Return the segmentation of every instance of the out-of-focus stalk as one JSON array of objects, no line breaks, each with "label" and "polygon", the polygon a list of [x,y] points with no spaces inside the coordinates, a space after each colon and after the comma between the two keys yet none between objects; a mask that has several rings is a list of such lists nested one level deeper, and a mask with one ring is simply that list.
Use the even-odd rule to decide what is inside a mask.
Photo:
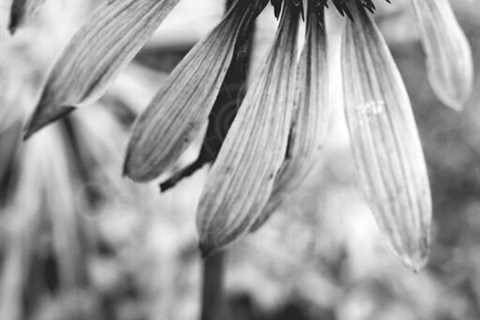
[{"label": "out-of-focus stalk", "polygon": [[221,320],[225,318],[224,291],[225,259],[225,252],[222,251],[205,258],[203,262],[203,274],[202,295],[201,299],[202,305],[200,320]]}]

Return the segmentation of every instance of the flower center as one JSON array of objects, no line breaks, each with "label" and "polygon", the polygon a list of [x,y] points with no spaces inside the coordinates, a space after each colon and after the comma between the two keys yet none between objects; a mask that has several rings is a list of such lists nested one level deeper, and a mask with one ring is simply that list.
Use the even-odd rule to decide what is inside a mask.
[{"label": "flower center", "polygon": [[[292,1],[295,6],[302,6],[307,3],[309,7],[308,10],[312,10],[319,14],[323,14],[323,9],[329,7],[329,3],[333,3],[336,8],[340,14],[348,16],[350,19],[352,16],[350,9],[352,5],[357,5],[364,8],[373,13],[375,10],[374,0],[271,0],[271,4],[272,4],[275,10],[275,14],[277,18],[281,10],[282,4],[286,1]],[[391,0],[384,0],[390,4]]]}]

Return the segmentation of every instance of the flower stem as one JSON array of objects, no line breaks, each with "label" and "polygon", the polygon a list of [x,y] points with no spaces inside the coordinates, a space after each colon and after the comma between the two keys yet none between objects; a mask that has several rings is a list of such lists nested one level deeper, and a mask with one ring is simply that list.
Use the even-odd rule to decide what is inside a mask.
[{"label": "flower stem", "polygon": [[221,320],[225,319],[225,313],[226,313],[224,300],[223,287],[225,268],[225,252],[221,251],[213,254],[207,257],[203,260],[203,277],[202,300],[201,320]]}]

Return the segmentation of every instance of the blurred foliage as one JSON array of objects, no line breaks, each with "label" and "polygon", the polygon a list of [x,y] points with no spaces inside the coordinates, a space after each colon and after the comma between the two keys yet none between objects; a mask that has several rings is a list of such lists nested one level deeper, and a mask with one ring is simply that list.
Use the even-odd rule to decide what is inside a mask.
[{"label": "blurred foliage", "polygon": [[[194,221],[194,212],[205,174],[205,170],[182,182],[175,189],[160,195],[156,185],[134,185],[120,176],[128,129],[139,110],[145,106],[166,75],[196,41],[221,17],[222,1],[183,1],[132,65],[127,68],[100,102],[43,131],[26,143],[20,142],[25,116],[33,107],[47,70],[72,33],[82,23],[96,2],[92,0],[50,0],[34,22],[13,38],[5,31],[0,34],[0,231],[0,319],[36,319],[40,320],[73,319],[195,319],[198,312],[200,276]],[[332,91],[332,103],[338,105],[335,123],[315,173],[261,231],[232,247],[228,262],[227,287],[231,319],[239,320],[282,319],[335,319],[344,320],[403,319],[480,319],[480,313],[480,220],[480,89],[480,80],[465,111],[460,114],[439,106],[426,78],[423,53],[412,23],[412,12],[407,1],[395,1],[394,5],[380,7],[377,18],[391,46],[411,96],[427,159],[433,192],[435,228],[432,256],[426,270],[414,275],[398,263],[386,246],[356,185],[338,88]],[[458,14],[471,42],[478,70],[480,59],[480,4],[465,0],[455,3]],[[259,22],[255,57],[261,56],[271,39],[275,22],[265,18]],[[7,26],[9,0],[0,0],[1,26]],[[179,168],[194,159],[199,150],[197,146],[183,156]],[[333,70],[332,83],[338,83],[338,72]],[[331,33],[338,33],[338,25],[332,24]]]}]

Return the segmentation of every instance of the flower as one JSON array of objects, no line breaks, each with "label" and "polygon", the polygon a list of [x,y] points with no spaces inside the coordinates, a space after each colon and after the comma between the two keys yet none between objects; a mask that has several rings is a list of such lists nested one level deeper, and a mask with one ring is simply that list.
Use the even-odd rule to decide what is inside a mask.
[{"label": "flower", "polygon": [[[252,82],[211,169],[198,207],[197,222],[200,238],[200,247],[205,255],[260,227],[276,209],[286,194],[298,188],[315,164],[327,133],[329,115],[327,67],[327,36],[324,15],[328,0],[271,0],[276,14],[281,16],[274,43]],[[409,266],[417,270],[426,263],[430,239],[431,201],[427,170],[410,103],[403,81],[384,40],[372,18],[375,9],[374,0],[331,0],[339,12],[347,16],[342,43],[342,65],[345,111],[355,160],[363,189],[380,228],[384,232],[397,255]],[[257,16],[267,5],[267,0],[237,0],[218,26],[193,48],[176,68],[134,126],[124,165],[124,174],[137,181],[149,181],[168,171],[196,137],[201,135],[237,50],[250,36],[249,31]],[[27,137],[49,123],[71,112],[75,107],[93,101],[103,93],[109,82],[134,56],[179,0],[116,0],[100,5],[90,20],[74,37],[52,70],[26,132]],[[471,91],[473,69],[470,49],[447,0],[412,0],[425,49],[430,82],[441,101],[452,108],[460,109]],[[305,43],[301,56],[297,59],[298,28],[302,15],[306,23]]]}]

